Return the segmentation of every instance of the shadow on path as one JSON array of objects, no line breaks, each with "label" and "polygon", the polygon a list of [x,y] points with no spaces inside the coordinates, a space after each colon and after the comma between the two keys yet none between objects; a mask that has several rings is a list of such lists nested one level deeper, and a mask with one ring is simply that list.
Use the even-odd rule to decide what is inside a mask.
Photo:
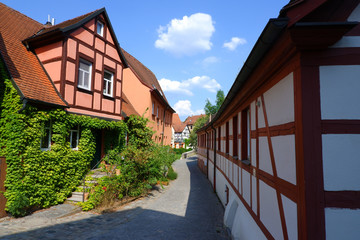
[{"label": "shadow on path", "polygon": [[[151,205],[161,204],[165,205],[159,207],[160,211],[138,207],[130,210],[125,210],[96,216],[82,220],[59,224],[51,226],[1,237],[1,239],[151,239],[195,239],[197,240],[228,239],[225,229],[222,224],[224,211],[222,207],[205,176],[201,173],[197,166],[197,157],[191,157],[178,163],[176,169],[180,173],[190,171],[190,180],[179,176],[177,184],[183,184],[179,181],[190,181],[189,192],[183,194],[189,198],[183,200],[186,206],[182,206],[181,201],[167,201],[177,196],[174,181],[172,186],[159,196]],[[177,209],[185,209],[185,217],[180,214],[167,213],[166,207],[170,213]]]}]

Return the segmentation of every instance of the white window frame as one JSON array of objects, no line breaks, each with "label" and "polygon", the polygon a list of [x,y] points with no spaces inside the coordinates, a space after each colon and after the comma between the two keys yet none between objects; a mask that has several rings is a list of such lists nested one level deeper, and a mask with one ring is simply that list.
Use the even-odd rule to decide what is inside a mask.
[{"label": "white window frame", "polygon": [[[106,96],[112,97],[113,95],[113,82],[114,74],[112,72],[105,70],[104,71],[104,75],[103,80],[104,84],[103,89],[103,94]],[[105,73],[109,74],[111,75],[111,79],[106,79],[105,77]],[[110,92],[109,89],[109,85],[110,87]],[[108,83],[110,84],[107,84]],[[108,93],[109,92],[111,93]]]},{"label": "white window frame", "polygon": [[96,30],[98,35],[102,36],[103,38],[104,30],[104,25],[101,21],[97,21],[97,25],[96,26],[97,30]]},{"label": "white window frame", "polygon": [[44,148],[42,147],[43,143],[43,136],[41,137],[40,142],[40,149],[43,151],[47,151],[51,149],[51,141],[52,133],[51,129],[52,131],[52,125],[50,121],[48,127],[46,122],[45,125],[43,128],[43,133],[48,132],[48,140],[47,138],[48,147]]},{"label": "white window frame", "polygon": [[[87,90],[91,91],[92,74],[92,63],[81,58],[79,60],[78,78],[78,87]],[[83,73],[87,73],[89,74],[88,85],[89,86],[85,86],[84,82],[85,74]],[[81,68],[81,64],[79,63],[82,63],[89,66],[89,71],[86,70]],[[82,84],[79,83],[81,83],[80,78],[80,72],[83,72],[82,77],[83,75]]]},{"label": "white window frame", "polygon": [[[70,136],[69,140],[70,144],[70,148],[73,150],[78,150],[79,140],[79,127],[78,125],[77,129],[71,129],[70,132]],[[73,137],[74,132],[75,133],[77,133],[76,138],[76,146],[75,148],[71,146],[72,141]]]}]

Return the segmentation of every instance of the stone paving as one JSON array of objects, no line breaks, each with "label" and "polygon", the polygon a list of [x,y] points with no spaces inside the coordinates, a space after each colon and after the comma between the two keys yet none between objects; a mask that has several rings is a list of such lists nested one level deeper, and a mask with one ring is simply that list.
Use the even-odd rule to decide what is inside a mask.
[{"label": "stone paving", "polygon": [[223,208],[213,191],[211,186],[204,176],[197,167],[196,156],[191,158],[179,160],[174,163],[174,168],[178,173],[178,179],[163,189],[155,190],[147,197],[135,201],[120,208],[115,212],[100,215],[92,212],[82,212],[75,206],[68,204],[62,204],[26,217],[17,219],[7,218],[0,220],[0,239],[151,239],[173,239],[177,240],[184,239],[208,240],[217,239],[230,239],[223,225]]}]

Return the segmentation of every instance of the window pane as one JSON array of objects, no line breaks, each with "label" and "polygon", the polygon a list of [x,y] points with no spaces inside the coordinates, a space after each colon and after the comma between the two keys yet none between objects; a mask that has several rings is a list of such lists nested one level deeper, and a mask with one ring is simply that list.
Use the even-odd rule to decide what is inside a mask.
[{"label": "window pane", "polygon": [[73,148],[77,148],[78,144],[78,131],[71,131],[70,143],[70,147]]},{"label": "window pane", "polygon": [[110,80],[111,82],[112,76],[113,75],[107,72],[104,72],[104,78]]},{"label": "window pane", "polygon": [[88,72],[90,71],[90,65],[83,62],[80,62],[80,69],[81,69]]},{"label": "window pane", "polygon": [[79,79],[78,84],[79,86],[83,86],[83,76],[84,78],[83,74],[84,74],[82,70],[79,70]]},{"label": "window pane", "polygon": [[84,87],[89,88],[89,73],[85,72],[84,74],[83,85]]},{"label": "window pane", "polygon": [[103,24],[101,22],[97,22],[97,34],[101,35],[102,37],[103,35]]},{"label": "window pane", "polygon": [[49,123],[47,123],[45,128],[44,129],[44,134],[41,139],[41,141],[40,148],[44,148],[45,149],[50,147],[49,144],[51,140],[50,139],[50,130]]}]

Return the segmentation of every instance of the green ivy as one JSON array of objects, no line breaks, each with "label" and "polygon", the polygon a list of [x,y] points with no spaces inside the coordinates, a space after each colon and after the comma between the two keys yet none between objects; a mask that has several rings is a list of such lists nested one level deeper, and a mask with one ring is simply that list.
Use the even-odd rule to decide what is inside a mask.
[{"label": "green ivy", "polygon": [[[71,114],[61,109],[44,110],[28,104],[24,110],[19,113],[22,106],[22,101],[8,76],[2,61],[0,61],[0,156],[6,156],[7,172],[5,184],[6,190],[4,194],[7,200],[6,210],[14,216],[22,216],[35,209],[44,208],[64,202],[69,195],[79,184],[81,180],[88,171],[96,149],[94,130],[105,129],[105,134],[109,137],[105,144],[105,150],[114,149],[121,149],[124,144],[125,134],[127,130],[126,124],[122,121],[107,121],[100,119]],[[51,149],[45,152],[40,149],[40,141],[44,134],[43,127],[49,120],[52,126]],[[69,130],[80,125],[80,136],[78,150],[72,150],[68,141]]]}]

